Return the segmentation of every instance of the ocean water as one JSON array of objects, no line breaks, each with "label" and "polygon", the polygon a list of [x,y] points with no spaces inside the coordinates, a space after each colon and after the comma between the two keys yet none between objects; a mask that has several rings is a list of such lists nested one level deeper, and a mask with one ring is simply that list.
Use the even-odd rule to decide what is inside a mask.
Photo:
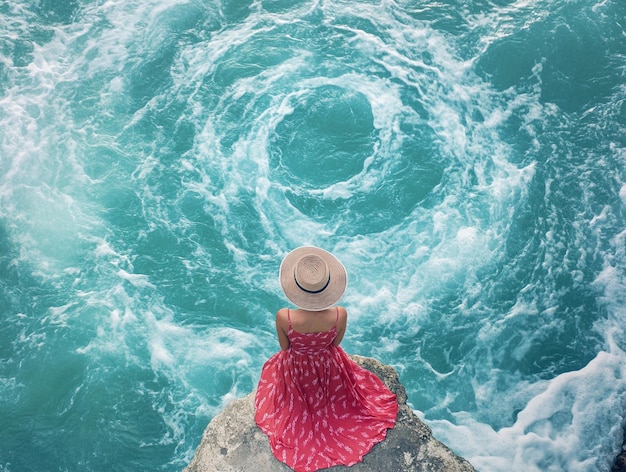
[{"label": "ocean water", "polygon": [[0,471],[179,471],[189,462],[209,420],[234,398],[244,396],[255,387],[263,362],[278,349],[273,314],[285,303],[276,277],[282,256],[297,245],[314,244],[335,252],[348,268],[351,282],[343,302],[350,315],[344,346],[347,352],[376,357],[397,368],[413,408],[440,439],[482,471],[607,471],[621,446],[626,400],[626,10],[623,0],[517,1],[267,0],[2,0],[0,7]]}]

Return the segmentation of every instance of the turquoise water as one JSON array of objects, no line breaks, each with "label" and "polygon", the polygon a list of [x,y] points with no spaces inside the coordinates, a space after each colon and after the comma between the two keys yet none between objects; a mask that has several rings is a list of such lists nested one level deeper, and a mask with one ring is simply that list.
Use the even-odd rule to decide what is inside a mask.
[{"label": "turquoise water", "polygon": [[550,2],[540,1],[446,2],[390,1],[10,0],[0,3],[0,363],[0,471],[178,471],[188,463],[208,421],[233,399],[254,389],[263,363],[277,348],[273,315],[285,302],[276,279],[280,259],[296,245],[315,244],[335,252],[350,272],[350,285],[343,301],[351,317],[343,346],[348,352],[377,357],[397,368],[413,407],[440,439],[483,471],[606,471],[621,444],[626,392],[626,11],[622,0]]}]

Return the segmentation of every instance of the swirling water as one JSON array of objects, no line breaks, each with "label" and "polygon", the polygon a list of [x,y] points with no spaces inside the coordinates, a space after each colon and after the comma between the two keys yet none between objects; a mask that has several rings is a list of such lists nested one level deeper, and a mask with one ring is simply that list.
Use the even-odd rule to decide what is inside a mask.
[{"label": "swirling water", "polygon": [[273,323],[274,312],[285,303],[276,280],[283,254],[300,244],[316,244],[335,252],[349,269],[350,286],[343,302],[351,315],[344,348],[396,366],[413,407],[438,437],[482,471],[606,471],[621,445],[626,393],[626,18],[622,1],[407,1],[9,0],[0,4],[0,339],[0,471],[179,471],[190,459],[206,424],[231,399],[248,394],[255,386],[263,361],[278,349]]}]

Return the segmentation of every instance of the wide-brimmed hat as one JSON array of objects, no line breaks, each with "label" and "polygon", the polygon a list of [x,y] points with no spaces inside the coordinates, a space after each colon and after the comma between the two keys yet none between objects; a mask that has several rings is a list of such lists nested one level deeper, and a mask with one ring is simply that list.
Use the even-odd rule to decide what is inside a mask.
[{"label": "wide-brimmed hat", "polygon": [[344,293],[347,286],[347,273],[345,268],[337,258],[325,250],[311,246],[304,246],[295,249],[288,253],[281,263],[279,277],[282,288],[285,294],[290,301],[300,308],[312,311],[321,311],[330,307],[340,300]]}]

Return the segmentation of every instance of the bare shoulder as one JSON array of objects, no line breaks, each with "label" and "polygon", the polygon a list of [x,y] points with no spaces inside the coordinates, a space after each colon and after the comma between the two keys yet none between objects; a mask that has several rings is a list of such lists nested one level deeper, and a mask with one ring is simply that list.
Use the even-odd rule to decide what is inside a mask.
[{"label": "bare shoulder", "polygon": [[286,308],[282,308],[277,311],[276,316],[276,321],[279,322],[287,322],[288,316],[288,309]]}]

